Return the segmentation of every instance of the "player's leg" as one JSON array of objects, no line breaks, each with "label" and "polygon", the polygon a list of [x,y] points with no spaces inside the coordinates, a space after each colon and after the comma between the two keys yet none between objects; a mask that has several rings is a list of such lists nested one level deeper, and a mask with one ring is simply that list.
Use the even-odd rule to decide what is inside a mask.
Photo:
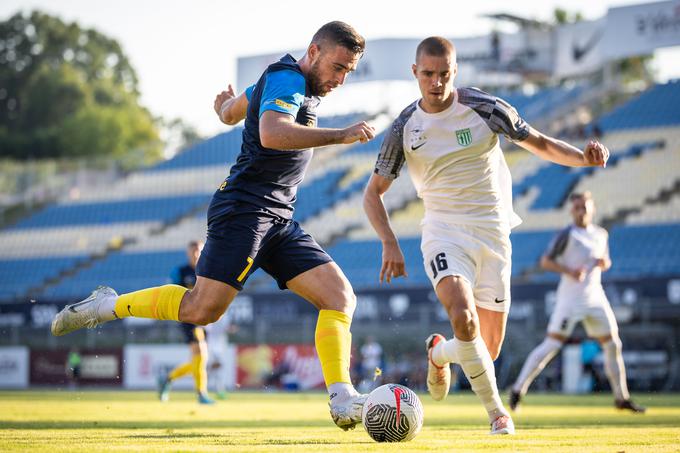
[{"label": "player's leg", "polygon": [[328,262],[307,271],[288,281],[288,288],[308,301],[320,310],[315,333],[315,342],[324,378],[330,397],[331,414],[337,425],[344,429],[352,429],[361,419],[361,410],[365,397],[357,392],[351,382],[350,373],[351,338],[350,325],[356,303],[356,299],[350,284],[336,263]]},{"label": "player's leg", "polygon": [[[449,314],[454,333],[454,339],[442,342],[434,346],[431,352],[431,360],[434,366],[446,366],[451,362],[459,364],[469,381],[472,389],[479,398],[487,411],[491,423],[501,422],[506,426],[500,430],[493,427],[493,431],[506,434],[514,433],[514,429],[508,413],[504,407],[499,394],[496,382],[494,364],[488,349],[480,333],[479,319],[475,305],[470,284],[466,279],[459,276],[445,276],[436,287],[437,296]],[[432,387],[428,380],[428,387]]]},{"label": "player's leg", "polygon": [[555,357],[571,334],[578,320],[571,311],[571,301],[566,300],[563,302],[558,300],[550,319],[547,330],[546,336],[542,342],[533,349],[527,357],[518,376],[511,389],[509,400],[509,406],[513,411],[517,409],[522,398],[527,392],[529,387],[533,381],[542,371],[549,362]]},{"label": "player's leg", "polygon": [[141,290],[119,296],[110,288],[100,288],[84,301],[67,306],[57,314],[52,324],[52,334],[62,335],[84,327],[92,328],[101,323],[130,316],[166,320],[182,321],[198,325],[206,325],[219,319],[252,272],[258,267],[255,262],[262,238],[273,225],[273,219],[264,219],[254,214],[233,214],[211,216],[209,212],[210,221],[206,243],[199,259],[196,271],[198,278],[192,291],[177,285],[165,285]]},{"label": "player's leg", "polygon": [[506,329],[508,312],[495,311],[483,308],[477,304],[477,313],[480,325],[480,333],[493,361],[498,358],[504,340]]},{"label": "player's leg", "polygon": [[325,382],[331,399],[330,403],[331,415],[335,423],[343,429],[351,429],[361,421],[361,409],[365,400],[365,395],[359,395],[352,385],[349,373],[351,349],[351,339],[350,326],[356,303],[356,298],[349,282],[340,269],[310,235],[304,232],[297,222],[292,221],[282,226],[262,247],[263,260],[260,267],[276,279],[281,289],[288,288],[314,305],[319,311],[315,335],[315,342]]},{"label": "player's leg", "polygon": [[646,409],[632,401],[628,390],[625,366],[622,354],[622,344],[618,332],[618,325],[613,312],[609,304],[605,304],[590,309],[588,315],[583,321],[588,335],[596,339],[602,347],[603,352],[605,372],[615,398],[615,406],[620,409],[630,410],[637,413],[644,413]]},{"label": "player's leg", "polygon": [[192,359],[192,372],[194,379],[198,402],[202,404],[213,404],[214,402],[208,395],[208,380],[207,373],[208,351],[207,344],[205,340],[205,329],[196,326],[193,333],[196,340],[194,344]]}]

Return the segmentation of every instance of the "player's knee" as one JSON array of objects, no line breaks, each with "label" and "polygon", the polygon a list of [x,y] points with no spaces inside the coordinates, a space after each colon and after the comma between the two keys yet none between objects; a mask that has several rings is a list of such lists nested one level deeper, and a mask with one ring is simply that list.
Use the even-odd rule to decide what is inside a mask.
[{"label": "player's knee", "polygon": [[478,319],[472,311],[466,308],[462,309],[455,308],[450,310],[450,313],[456,337],[465,341],[470,341],[476,337],[478,333]]},{"label": "player's knee", "polygon": [[191,323],[196,325],[203,326],[213,323],[219,320],[224,311],[223,305],[199,299],[192,304],[191,309],[186,311],[185,315],[181,321]]}]

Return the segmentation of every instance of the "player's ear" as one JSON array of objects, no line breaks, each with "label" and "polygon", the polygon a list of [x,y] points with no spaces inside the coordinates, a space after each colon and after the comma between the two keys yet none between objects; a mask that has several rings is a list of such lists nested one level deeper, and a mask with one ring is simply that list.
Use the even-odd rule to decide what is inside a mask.
[{"label": "player's ear", "polygon": [[311,43],[308,48],[307,53],[308,54],[310,58],[310,62],[313,63],[317,60],[320,54],[320,49],[317,43]]},{"label": "player's ear", "polygon": [[417,77],[417,65],[415,64],[412,65],[412,70],[414,77],[418,78]]},{"label": "player's ear", "polygon": [[457,71],[458,67],[457,63],[458,62],[454,63],[453,70],[453,77],[455,80],[456,74],[457,76]]}]

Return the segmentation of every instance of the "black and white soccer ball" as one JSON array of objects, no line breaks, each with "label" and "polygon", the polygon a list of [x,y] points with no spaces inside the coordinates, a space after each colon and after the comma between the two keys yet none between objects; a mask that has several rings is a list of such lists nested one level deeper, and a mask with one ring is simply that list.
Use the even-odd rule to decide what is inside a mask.
[{"label": "black and white soccer ball", "polygon": [[399,442],[412,440],[418,434],[422,427],[424,416],[423,407],[417,395],[407,387],[396,384],[385,384],[372,391],[367,398],[362,411],[362,423],[369,436],[377,442]]}]

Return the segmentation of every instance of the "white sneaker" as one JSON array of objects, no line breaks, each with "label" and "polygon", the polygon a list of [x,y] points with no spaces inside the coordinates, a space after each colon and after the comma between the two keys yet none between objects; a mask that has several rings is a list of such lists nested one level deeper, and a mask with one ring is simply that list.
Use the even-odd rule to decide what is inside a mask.
[{"label": "white sneaker", "polygon": [[491,425],[491,429],[490,434],[493,435],[515,435],[515,430],[514,423],[510,417],[506,415],[501,415],[495,419]]},{"label": "white sneaker", "polygon": [[362,410],[365,402],[368,396],[367,394],[358,394],[354,396],[337,402],[332,400],[329,403],[331,417],[337,426],[346,431],[354,428],[362,419]]},{"label": "white sneaker", "polygon": [[51,324],[51,331],[54,336],[61,336],[82,328],[93,328],[103,322],[98,316],[99,307],[104,302],[117,297],[117,293],[111,288],[102,286],[98,288],[87,298],[74,304],[68,305],[56,315]]},{"label": "white sneaker", "polygon": [[442,335],[438,334],[431,334],[426,341],[426,347],[428,358],[427,388],[432,398],[437,401],[443,400],[448,394],[451,381],[451,373],[450,364],[439,366],[434,363],[432,359],[432,351],[437,344],[446,341]]}]

